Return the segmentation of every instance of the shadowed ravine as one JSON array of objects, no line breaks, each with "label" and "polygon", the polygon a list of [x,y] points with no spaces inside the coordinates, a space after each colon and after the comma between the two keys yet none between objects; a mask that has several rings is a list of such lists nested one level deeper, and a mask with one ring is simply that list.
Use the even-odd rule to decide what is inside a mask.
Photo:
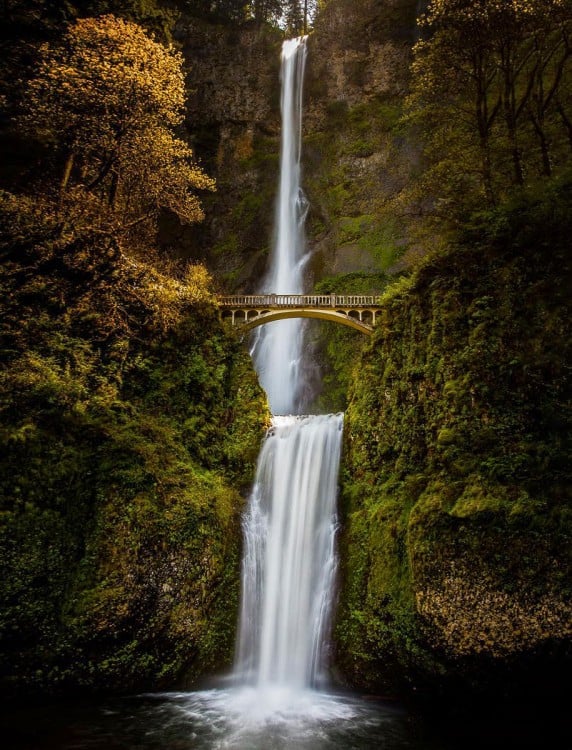
[{"label": "shadowed ravine", "polygon": [[[327,693],[327,651],[335,592],[336,495],[343,423],[343,414],[309,416],[275,416],[260,453],[255,481],[243,523],[242,597],[238,629],[236,661],[230,687],[188,694],[166,695],[163,707],[168,722],[185,717],[215,746],[252,748],[295,747],[348,747],[348,736],[358,736],[363,727],[377,728],[388,721],[389,714],[377,712],[355,700]],[[284,293],[303,292],[305,198],[301,186],[300,161],[302,87],[307,39],[301,38],[284,42],[282,56],[282,140],[279,187],[276,210],[276,238],[265,283],[273,291]],[[304,406],[304,329],[301,320],[288,320],[266,325],[254,340],[253,357],[274,414],[294,415]]]}]

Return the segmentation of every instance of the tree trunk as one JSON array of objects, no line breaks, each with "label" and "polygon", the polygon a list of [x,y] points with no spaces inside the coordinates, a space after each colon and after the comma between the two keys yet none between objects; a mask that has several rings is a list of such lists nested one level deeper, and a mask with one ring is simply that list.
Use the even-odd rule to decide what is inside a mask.
[{"label": "tree trunk", "polygon": [[552,172],[551,162],[550,157],[549,146],[545,131],[543,127],[543,122],[541,118],[537,116],[536,117],[532,111],[529,111],[529,117],[539,141],[542,159],[542,171],[545,176],[550,176]]},{"label": "tree trunk", "polygon": [[505,119],[507,130],[510,150],[513,166],[513,176],[515,185],[524,185],[524,179],[521,155],[518,140],[517,125],[514,110],[511,104],[511,93],[507,92],[509,98],[505,102]]},{"label": "tree trunk", "polygon": [[114,210],[116,202],[119,183],[119,174],[118,170],[113,170],[111,180],[111,184],[109,193],[108,204]]},{"label": "tree trunk", "polygon": [[572,148],[572,123],[568,117],[560,101],[556,99],[556,108],[561,118],[568,135],[568,139],[571,150]]},{"label": "tree trunk", "polygon": [[74,150],[70,151],[65,164],[61,182],[60,185],[60,201],[62,201],[68,185],[71,174],[73,169],[75,158]]},{"label": "tree trunk", "polygon": [[496,203],[492,182],[492,175],[489,143],[487,138],[481,136],[480,141],[481,163],[481,169],[484,189],[487,202],[489,206],[494,207]]},{"label": "tree trunk", "polygon": [[492,182],[492,172],[490,146],[490,132],[498,110],[498,104],[493,107],[493,112],[489,111],[489,78],[487,74],[487,53],[481,46],[472,57],[473,75],[475,86],[475,116],[479,138],[479,145],[481,164],[481,175],[487,203],[492,207],[496,204]]},{"label": "tree trunk", "polygon": [[510,151],[513,165],[513,180],[516,185],[524,185],[524,178],[521,155],[518,140],[518,114],[516,102],[516,76],[512,45],[507,43],[501,51],[501,69],[504,83],[503,102],[504,117],[506,125]]}]

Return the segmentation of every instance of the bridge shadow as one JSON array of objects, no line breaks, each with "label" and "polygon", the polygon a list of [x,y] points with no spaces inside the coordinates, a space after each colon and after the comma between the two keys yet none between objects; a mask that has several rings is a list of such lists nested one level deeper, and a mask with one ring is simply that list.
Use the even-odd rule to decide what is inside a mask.
[{"label": "bridge shadow", "polygon": [[373,328],[371,315],[367,321],[362,320],[356,315],[347,314],[343,311],[329,310],[315,310],[294,309],[290,310],[276,310],[246,311],[242,320],[237,319],[237,314],[232,315],[231,311],[222,311],[222,320],[228,320],[245,332],[249,331],[264,324],[279,320],[297,318],[308,318],[328,321],[349,327],[366,335],[371,335]]}]

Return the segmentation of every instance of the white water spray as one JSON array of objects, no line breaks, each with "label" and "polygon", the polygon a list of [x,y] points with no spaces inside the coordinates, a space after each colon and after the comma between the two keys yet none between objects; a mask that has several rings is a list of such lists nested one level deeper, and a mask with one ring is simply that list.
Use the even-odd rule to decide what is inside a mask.
[{"label": "white water spray", "polygon": [[[235,674],[238,684],[252,686],[257,692],[257,711],[264,704],[271,712],[299,702],[301,694],[323,681],[334,586],[335,568],[336,494],[343,420],[343,414],[306,417],[276,416],[260,453],[255,484],[244,523],[244,551],[242,571],[242,602],[237,644]],[[276,211],[276,235],[265,292],[298,293],[303,292],[302,276],[306,255],[303,227],[307,206],[300,184],[302,88],[306,50],[305,37],[284,42],[282,54],[282,129],[280,182]],[[302,321],[294,319],[263,325],[254,349],[255,364],[275,415],[296,412],[305,383],[300,366],[303,343]]]},{"label": "white water spray", "polygon": [[[301,187],[301,146],[303,82],[306,58],[306,36],[284,42],[282,50],[281,79],[281,104],[282,126],[279,187],[276,204],[275,233],[268,272],[262,285],[261,293],[303,293],[303,273],[308,258],[304,235],[304,224],[308,205]],[[298,412],[304,385],[301,369],[303,338],[303,322],[300,318],[270,323],[258,329],[252,351],[254,362],[274,414],[288,414]]]},{"label": "white water spray", "polygon": [[245,554],[243,560],[243,590],[236,671],[240,681],[263,686],[270,684],[300,689],[315,685],[321,678],[332,607],[336,561],[334,549],[336,518],[336,492],[343,420],[343,414],[299,418],[278,416],[262,448],[258,464],[257,477],[245,523]]}]

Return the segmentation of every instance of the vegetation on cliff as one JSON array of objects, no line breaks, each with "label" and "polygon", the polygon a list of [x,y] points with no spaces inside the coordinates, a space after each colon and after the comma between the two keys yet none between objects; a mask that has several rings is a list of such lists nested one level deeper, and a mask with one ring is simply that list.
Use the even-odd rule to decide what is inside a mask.
[{"label": "vegetation on cliff", "polygon": [[136,24],[109,16],[81,20],[43,47],[40,63],[23,88],[18,80],[8,90],[12,116],[5,138],[25,135],[32,161],[3,177],[11,189],[0,192],[0,239],[2,306],[1,344],[5,366],[0,379],[0,565],[0,679],[3,692],[60,691],[75,688],[122,689],[169,684],[186,672],[195,676],[229,659],[234,637],[242,496],[251,479],[267,416],[267,404],[248,359],[237,340],[222,328],[206,268],[161,258],[154,247],[159,209],[167,209],[187,222],[201,218],[197,189],[213,186],[171,129],[180,121],[184,95],[180,57],[153,40]]},{"label": "vegetation on cliff", "polygon": [[[326,378],[350,385],[342,501],[343,511],[341,603],[336,632],[339,666],[351,683],[376,689],[397,684],[487,686],[493,691],[528,689],[564,676],[570,656],[572,600],[570,435],[571,353],[567,332],[572,284],[569,250],[572,209],[570,159],[570,6],[558,1],[510,3],[437,0],[430,4],[414,49],[408,98],[398,120],[359,123],[360,106],[373,113],[374,99],[329,106],[339,123],[335,138],[340,147],[317,167],[338,174],[343,206],[350,208],[357,262],[368,232],[360,200],[369,206],[377,191],[376,221],[393,210],[406,231],[400,260],[377,277],[378,291],[385,287],[383,316],[362,358],[341,354],[341,342],[328,344]],[[416,167],[384,187],[390,173],[397,177],[406,162],[393,147],[398,163],[380,173],[377,190],[369,185],[367,169],[381,146],[371,135],[385,126],[394,144],[404,139],[418,146]],[[345,274],[319,282],[326,287],[356,283],[366,291],[375,276]],[[342,150],[360,131],[368,135],[369,146],[348,160]],[[333,203],[335,233],[343,248],[344,226]],[[361,167],[361,176],[349,175],[346,164]],[[343,398],[333,387],[325,397]]]},{"label": "vegetation on cliff", "polygon": [[556,174],[569,159],[572,142],[571,107],[572,85],[570,71],[572,20],[569,3],[564,0],[517,0],[513,2],[433,0],[421,24],[427,36],[415,45],[409,112],[426,144],[427,166],[417,184],[418,191],[434,198],[433,212],[440,222],[450,220],[452,214],[462,217],[471,211],[501,203],[515,186],[530,185],[531,180]]},{"label": "vegetation on cliff", "polygon": [[354,380],[346,420],[346,454],[343,494],[344,521],[342,598],[336,631],[341,667],[354,683],[378,687],[400,677],[412,682],[460,681],[493,688],[531,687],[541,668],[552,678],[562,674],[570,654],[572,610],[571,505],[571,351],[568,333],[572,280],[568,239],[572,230],[572,181],[567,174],[541,192],[522,193],[507,205],[476,219],[448,249],[427,260],[415,274],[387,291],[382,317]]},{"label": "vegetation on cliff", "polygon": [[[18,213],[20,234],[2,247],[3,349],[7,366],[1,377],[1,516],[0,555],[3,572],[0,593],[3,689],[61,689],[79,686],[114,688],[169,684],[185,670],[198,674],[229,658],[234,636],[238,570],[240,490],[251,480],[266,413],[265,400],[243,350],[220,326],[217,310],[206,291],[202,270],[190,268],[185,279],[175,280],[123,255],[113,242],[92,236],[54,238],[44,226],[25,224]],[[3,230],[17,218],[3,205]]]}]

